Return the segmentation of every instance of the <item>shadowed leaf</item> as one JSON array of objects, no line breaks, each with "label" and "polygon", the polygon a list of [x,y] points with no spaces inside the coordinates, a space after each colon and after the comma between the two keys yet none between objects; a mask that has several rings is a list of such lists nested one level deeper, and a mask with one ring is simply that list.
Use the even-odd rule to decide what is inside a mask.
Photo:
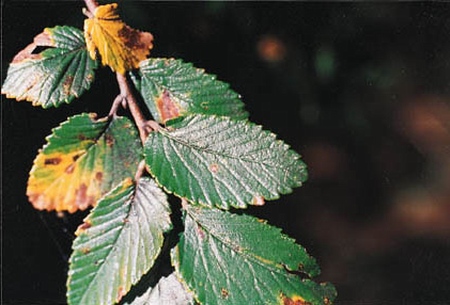
[{"label": "shadowed leaf", "polygon": [[150,287],[140,296],[136,297],[133,301],[124,303],[124,305],[194,305],[196,304],[191,293],[185,290],[186,289],[176,276],[174,272],[168,276],[161,278],[155,287]]},{"label": "shadowed leaf", "polygon": [[[2,88],[2,94],[6,94],[8,98],[31,101],[34,106],[51,107],[57,107],[63,103],[69,103],[89,88],[94,79],[94,70],[97,66],[96,62],[89,57],[86,47],[82,31],[68,26],[59,26],[52,28],[47,28],[40,34],[35,37],[33,42],[16,55],[9,67],[6,79]],[[38,54],[34,54],[35,49],[39,47],[49,47]]]},{"label": "shadowed leaf", "polygon": [[[221,304],[284,305],[291,304],[304,305],[331,305],[336,293],[332,284],[318,284],[309,279],[319,274],[319,268],[313,258],[309,256],[303,248],[281,232],[278,228],[273,227],[258,219],[247,215],[238,215],[216,209],[191,206],[187,206],[185,217],[185,230],[178,245],[172,252],[172,260],[177,272],[182,279],[195,294],[196,299],[202,304]],[[295,272],[302,274],[305,279],[301,279]]]},{"label": "shadowed leaf", "polygon": [[118,302],[141,277],[151,268],[163,245],[163,233],[171,229],[170,211],[166,196],[158,186],[150,178],[144,178],[135,186],[131,179],[127,179],[111,192],[101,199],[77,231],[78,236],[75,240],[73,246],[74,251],[70,259],[70,265],[67,296],[69,305],[81,304],[110,305]]},{"label": "shadowed leaf", "polygon": [[105,118],[96,120],[94,114],[80,114],[72,117],[53,130],[53,134],[46,138],[48,142],[39,153],[30,172],[30,177],[28,183],[27,194],[34,207],[41,210],[52,210],[73,212],[84,209],[95,204],[98,199],[127,177],[134,177],[139,163],[142,157],[142,150],[137,131],[129,119],[122,117],[118,117],[111,120]]},{"label": "shadowed leaf", "polygon": [[107,65],[114,71],[122,74],[133,69],[138,68],[139,62],[147,58],[153,46],[153,35],[147,32],[141,32],[130,27],[123,22],[117,12],[118,6],[117,2],[111,4],[103,5],[96,7],[93,18],[85,19],[84,27],[86,42],[90,55],[93,59],[97,58],[97,51],[100,56],[103,65]]}]

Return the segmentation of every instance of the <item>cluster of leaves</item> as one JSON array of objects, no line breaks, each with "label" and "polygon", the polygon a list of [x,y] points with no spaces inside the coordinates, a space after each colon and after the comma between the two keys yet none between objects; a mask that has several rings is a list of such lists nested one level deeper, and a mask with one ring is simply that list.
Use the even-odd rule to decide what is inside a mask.
[{"label": "cluster of leaves", "polygon": [[[68,304],[173,304],[331,304],[336,295],[332,284],[318,284],[310,279],[319,274],[319,267],[301,246],[264,221],[250,216],[231,213],[229,209],[264,204],[265,200],[273,200],[301,185],[307,178],[306,167],[299,156],[273,134],[250,122],[239,95],[215,77],[180,60],[161,58],[148,58],[153,38],[152,34],[134,30],[121,21],[115,3],[101,6],[87,12],[84,31],[68,26],[47,28],[13,59],[2,87],[2,94],[48,108],[71,102],[90,87],[100,60],[118,74],[131,80],[155,120],[143,126],[132,111],[135,122],[112,111],[108,117],[99,118],[91,112],[73,116],[54,129],[36,158],[28,181],[27,196],[36,209],[73,212],[94,207],[76,233],[67,284]],[[165,237],[172,227],[170,206],[165,191],[181,198],[184,228],[177,245],[170,251],[174,272],[143,293],[122,298],[152,269],[162,249]],[[37,47],[46,47],[42,52],[34,53]],[[130,104],[129,96],[119,96]]]}]

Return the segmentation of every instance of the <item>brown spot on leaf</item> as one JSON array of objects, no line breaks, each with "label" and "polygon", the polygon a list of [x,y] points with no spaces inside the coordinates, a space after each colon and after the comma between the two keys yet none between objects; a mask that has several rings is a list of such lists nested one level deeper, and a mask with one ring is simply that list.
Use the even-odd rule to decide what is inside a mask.
[{"label": "brown spot on leaf", "polygon": [[70,165],[66,167],[65,172],[65,173],[70,174],[72,174],[75,168],[75,164],[70,164]]},{"label": "brown spot on leaf", "polygon": [[215,163],[214,163],[209,166],[211,167],[209,167],[211,172],[215,174],[219,171],[219,165]]},{"label": "brown spot on leaf", "polygon": [[227,289],[223,288],[221,288],[221,295],[223,299],[227,299],[229,296],[229,291]]},{"label": "brown spot on leaf", "polygon": [[108,134],[107,133],[105,137],[106,141],[106,145],[109,147],[112,147],[114,144],[114,139],[112,135]]},{"label": "brown spot on leaf", "polygon": [[180,116],[180,109],[181,107],[171,98],[170,93],[166,90],[164,90],[162,94],[157,98],[156,99],[156,106],[159,112],[161,119],[161,120],[164,124],[166,121]]},{"label": "brown spot on leaf", "polygon": [[78,155],[74,155],[72,158],[73,162],[76,162],[81,155],[77,154]]},{"label": "brown spot on leaf", "polygon": [[205,236],[205,234],[202,227],[198,225],[197,226],[197,230],[198,236],[199,236],[201,240],[203,240]]},{"label": "brown spot on leaf", "polygon": [[126,293],[126,289],[124,287],[120,286],[118,289],[118,293],[117,297],[116,302],[119,302],[123,297],[123,295],[124,297]]},{"label": "brown spot on leaf", "polygon": [[260,196],[254,196],[252,201],[252,205],[259,206],[261,206],[265,204],[264,197]]},{"label": "brown spot on leaf", "polygon": [[87,201],[87,185],[83,183],[82,183],[79,188],[79,189],[76,190],[75,195],[75,202],[78,207],[86,205]]},{"label": "brown spot on leaf", "polygon": [[68,75],[65,79],[62,85],[64,94],[69,95],[71,93],[71,89],[74,78],[72,75]]},{"label": "brown spot on leaf", "polygon": [[85,248],[81,248],[81,250],[80,250],[83,254],[87,254],[90,253],[91,249],[88,247],[83,247]]},{"label": "brown spot on leaf", "polygon": [[53,158],[48,158],[44,160],[44,164],[47,165],[59,165],[57,164],[61,163],[62,159],[60,157],[57,157]]},{"label": "brown spot on leaf", "polygon": [[95,179],[99,181],[100,183],[103,179],[103,173],[101,172],[97,172],[95,175]]},{"label": "brown spot on leaf", "polygon": [[134,29],[126,25],[119,30],[118,35],[122,40],[127,48],[133,49],[146,49],[144,48],[152,49],[153,45],[152,43],[153,39],[153,35],[147,32],[142,32]]},{"label": "brown spot on leaf", "polygon": [[281,295],[282,297],[283,305],[312,305],[312,303],[306,301],[302,298],[298,296],[293,296],[292,298],[286,297],[288,296]]}]

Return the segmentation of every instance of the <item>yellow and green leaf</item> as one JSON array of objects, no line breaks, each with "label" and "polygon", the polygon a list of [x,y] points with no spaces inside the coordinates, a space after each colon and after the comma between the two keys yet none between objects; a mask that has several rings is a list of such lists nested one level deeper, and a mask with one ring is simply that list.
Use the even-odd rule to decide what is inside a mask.
[{"label": "yellow and green leaf", "polygon": [[74,212],[78,210],[83,210],[95,204],[99,198],[127,177],[134,177],[138,164],[142,158],[141,153],[142,149],[137,131],[129,119],[122,117],[117,117],[110,120],[106,118],[95,120],[95,114],[81,114],[70,118],[53,131],[52,135],[47,138],[48,142],[35,159],[28,183],[27,194],[30,201],[36,209]]},{"label": "yellow and green leaf", "polygon": [[[97,67],[97,62],[91,59],[87,51],[82,31],[76,28],[65,26],[58,26],[53,28],[47,28],[35,37],[34,41],[16,55],[9,67],[6,79],[2,87],[2,94],[6,94],[7,98],[14,98],[19,101],[24,100],[32,102],[33,106],[52,107],[57,107],[63,103],[69,103],[79,96],[89,88],[94,79],[94,71]],[[42,52],[35,53],[39,48],[45,48]]]},{"label": "yellow and green leaf", "polygon": [[103,65],[107,65],[114,71],[123,74],[128,71],[138,68],[140,62],[148,56],[153,46],[153,37],[151,33],[138,31],[130,27],[123,22],[117,12],[118,6],[116,2],[111,4],[103,5],[97,7],[92,18],[86,19],[84,25],[85,36],[86,42],[91,58],[96,59],[99,53]]}]

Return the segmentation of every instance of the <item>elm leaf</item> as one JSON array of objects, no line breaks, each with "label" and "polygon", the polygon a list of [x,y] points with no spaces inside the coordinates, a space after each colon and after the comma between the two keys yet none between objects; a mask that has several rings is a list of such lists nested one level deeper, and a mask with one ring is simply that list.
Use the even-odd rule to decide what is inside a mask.
[{"label": "elm leaf", "polygon": [[138,31],[125,24],[120,18],[118,11],[118,3],[110,3],[112,4],[101,5],[96,8],[93,17],[85,20],[84,27],[86,43],[91,58],[96,59],[99,53],[103,65],[109,66],[113,71],[123,74],[127,71],[138,68],[139,62],[145,59],[153,46],[153,37],[151,33]]},{"label": "elm leaf", "polygon": [[[34,38],[34,42],[16,55],[9,67],[6,79],[2,87],[2,94],[6,94],[8,98],[15,98],[19,101],[24,100],[30,101],[35,106],[40,106],[44,108],[57,107],[64,103],[70,103],[89,88],[94,79],[94,71],[97,67],[97,62],[91,59],[87,51],[82,31],[76,28],[65,26],[57,26],[53,28],[47,28]],[[45,47],[46,49],[37,54],[33,54],[36,48]]]},{"label": "elm leaf", "polygon": [[69,305],[82,304],[110,305],[118,302],[129,290],[153,265],[163,245],[163,233],[171,229],[170,210],[166,195],[162,191],[150,178],[142,178],[136,186],[129,177],[116,188],[101,199],[77,231],[70,262],[67,297]]},{"label": "elm leaf", "polygon": [[237,119],[243,119],[247,118],[248,114],[244,109],[244,105],[240,99],[239,95],[231,89],[227,83],[217,80],[215,75],[206,74],[203,69],[196,68],[190,63],[185,63],[181,60],[162,58],[150,58],[140,63],[139,72],[131,74],[133,81],[140,92],[147,106],[155,120],[160,123],[166,123],[168,120],[189,114],[213,114],[221,116],[228,116]]},{"label": "elm leaf", "polygon": [[171,121],[169,127],[150,134],[145,144],[144,149],[145,158],[150,172],[165,189],[180,197],[185,198],[194,203],[227,209],[231,206],[238,208],[244,208],[248,205],[263,205],[265,200],[277,199],[279,195],[291,192],[293,187],[298,187],[307,179],[306,165],[300,160],[300,156],[281,140],[277,140],[275,135],[248,121],[239,121],[224,117],[195,115]]},{"label": "elm leaf", "polygon": [[187,205],[185,215],[185,230],[178,245],[172,252],[172,261],[178,274],[181,278],[194,293],[197,301],[204,305],[227,305],[241,304],[264,305],[295,304],[326,305],[332,304],[336,294],[334,287],[330,283],[318,284],[309,279],[319,274],[319,268],[313,258],[308,255],[304,249],[287,236],[282,234],[280,229],[271,226],[259,219],[246,215],[238,215],[216,209]]},{"label": "elm leaf", "polygon": [[196,305],[192,293],[188,292],[181,282],[178,279],[175,274],[176,273],[172,273],[166,277],[162,277],[157,284],[153,287],[149,287],[142,295],[138,296],[130,302],[125,302],[124,305]]},{"label": "elm leaf", "polygon": [[142,147],[137,130],[128,118],[122,117],[96,119],[96,115],[83,113],[72,117],[53,130],[53,134],[47,137],[48,142],[39,153],[34,162],[28,182],[27,193],[30,201],[36,209],[74,212],[78,210],[83,210],[95,204],[97,200],[127,177],[134,177],[139,163],[142,159]]}]

